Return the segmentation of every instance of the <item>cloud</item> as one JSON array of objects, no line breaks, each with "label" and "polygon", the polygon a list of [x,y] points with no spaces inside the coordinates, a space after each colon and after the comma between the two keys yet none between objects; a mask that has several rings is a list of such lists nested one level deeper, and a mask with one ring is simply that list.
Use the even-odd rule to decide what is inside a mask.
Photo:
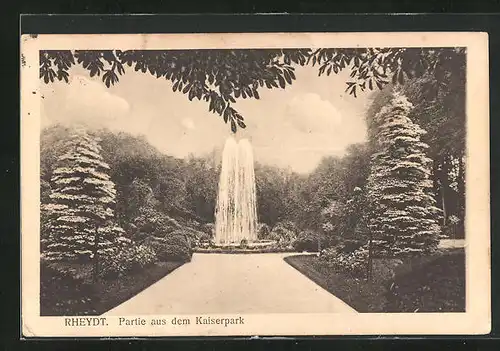
[{"label": "cloud", "polygon": [[121,97],[111,93],[109,89],[105,87],[102,82],[90,79],[79,75],[74,75],[69,84],[61,83],[55,83],[52,89],[44,93],[45,97],[43,106],[44,110],[44,118],[49,120],[53,123],[61,123],[66,124],[83,123],[93,127],[111,127],[115,125],[128,114],[130,107],[129,103]]},{"label": "cloud", "polygon": [[336,107],[329,101],[322,99],[317,93],[304,93],[299,95],[294,96],[287,105],[285,118],[288,123],[304,133],[309,133],[324,132],[335,129],[342,121],[342,116]]}]

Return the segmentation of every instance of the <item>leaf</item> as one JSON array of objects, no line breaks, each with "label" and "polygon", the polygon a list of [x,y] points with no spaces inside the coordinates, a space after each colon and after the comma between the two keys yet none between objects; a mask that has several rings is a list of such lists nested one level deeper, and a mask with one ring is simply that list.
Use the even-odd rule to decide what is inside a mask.
[{"label": "leaf", "polygon": [[254,96],[256,99],[260,99],[260,96],[257,90],[254,90],[253,92]]},{"label": "leaf", "polygon": [[107,72],[103,74],[102,79],[102,80],[109,89],[110,85],[110,71],[107,71]]},{"label": "leaf", "polygon": [[236,123],[235,123],[234,119],[231,119],[231,131],[234,133],[236,133],[237,129]]},{"label": "leaf", "polygon": [[229,118],[229,108],[226,108],[224,111],[223,116],[224,122],[227,123]]},{"label": "leaf", "polygon": [[253,97],[253,92],[251,88],[245,87],[245,90],[247,94],[249,97]]},{"label": "leaf", "polygon": [[244,129],[245,127],[246,129],[246,124],[242,121],[244,120],[237,119],[237,123],[239,127]]},{"label": "leaf", "polygon": [[288,84],[292,84],[292,80],[290,75],[288,71],[286,70],[284,70],[284,74],[285,80],[286,80]]},{"label": "leaf", "polygon": [[278,75],[278,80],[279,84],[282,89],[285,89],[286,84],[284,78],[280,75]]},{"label": "leaf", "polygon": [[176,92],[178,88],[179,84],[179,82],[178,80],[175,84],[174,82],[173,88],[172,88],[174,92]]},{"label": "leaf", "polygon": [[398,72],[398,83],[402,85],[404,84],[404,75],[403,70],[400,69]]},{"label": "leaf", "polygon": [[125,73],[125,71],[122,64],[119,62],[117,62],[116,65],[117,69],[119,74],[121,75]]},{"label": "leaf", "polygon": [[395,72],[392,77],[392,84],[395,85],[397,84],[397,72]]},{"label": "leaf", "polygon": [[215,100],[213,97],[211,100],[210,98],[209,109],[210,112],[215,109]]}]

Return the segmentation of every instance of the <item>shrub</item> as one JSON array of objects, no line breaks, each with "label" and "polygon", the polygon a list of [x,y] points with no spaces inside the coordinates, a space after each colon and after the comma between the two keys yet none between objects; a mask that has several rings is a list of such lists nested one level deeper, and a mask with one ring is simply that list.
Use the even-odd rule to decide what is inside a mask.
[{"label": "shrub", "polygon": [[268,239],[269,235],[271,231],[269,225],[268,225],[264,223],[259,223],[258,226],[257,231],[258,239]]},{"label": "shrub", "polygon": [[40,269],[40,315],[47,316],[96,315],[97,305],[99,302],[99,297],[91,280],[92,270],[92,265],[88,264],[74,264],[48,263],[42,259]]},{"label": "shrub", "polygon": [[132,245],[117,252],[115,256],[108,259],[101,263],[101,269],[99,273],[103,277],[108,279],[113,278],[132,272],[137,272],[146,267],[156,262],[157,259],[155,251],[147,245],[142,244],[140,245]]},{"label": "shrub", "polygon": [[280,247],[293,245],[294,241],[296,240],[297,234],[297,229],[294,223],[288,221],[286,222],[281,222],[275,225],[272,230],[269,236],[269,239],[274,240],[278,243]]},{"label": "shrub", "polygon": [[192,249],[190,244],[186,237],[182,231],[174,231],[173,233],[169,234],[162,238],[151,237],[147,244],[151,246],[156,253],[157,257],[160,261],[169,261],[190,262],[192,255]]},{"label": "shrub", "polygon": [[368,256],[368,249],[364,246],[350,252],[345,252],[337,247],[327,249],[322,251],[320,255],[320,260],[326,263],[335,270],[349,273],[353,276],[358,277],[366,277],[366,272]]},{"label": "shrub", "polygon": [[149,236],[163,237],[168,234],[176,230],[180,227],[179,223],[174,219],[163,213],[154,208],[144,208],[139,216],[134,219],[133,224],[136,229],[135,239],[139,241],[145,240]]},{"label": "shrub", "polygon": [[302,231],[297,238],[294,243],[294,248],[298,251],[316,252],[324,243],[324,237],[317,232],[310,230]]},{"label": "shrub", "polygon": [[202,232],[205,233],[207,238],[210,239],[214,237],[215,233],[215,227],[214,223],[206,223],[202,225]]}]

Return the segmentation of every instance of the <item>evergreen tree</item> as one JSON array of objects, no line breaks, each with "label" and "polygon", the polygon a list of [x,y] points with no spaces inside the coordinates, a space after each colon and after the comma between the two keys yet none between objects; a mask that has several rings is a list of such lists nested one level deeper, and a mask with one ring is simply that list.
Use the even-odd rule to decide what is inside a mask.
[{"label": "evergreen tree", "polygon": [[369,219],[369,226],[372,237],[372,245],[375,255],[392,256],[401,256],[430,253],[436,248],[441,228],[438,223],[440,209],[435,206],[435,200],[431,193],[432,185],[430,178],[432,166],[432,160],[425,155],[428,145],[422,142],[421,138],[426,132],[408,118],[412,107],[407,98],[395,91],[393,96],[387,104],[375,115],[371,125],[372,144],[374,148],[371,163],[371,168],[367,186],[367,194],[370,208]]},{"label": "evergreen tree", "polygon": [[96,138],[92,137],[82,128],[75,128],[64,148],[65,152],[57,159],[56,167],[51,178],[50,202],[41,207],[47,219],[46,227],[48,234],[42,243],[43,255],[47,260],[56,261],[78,261],[83,262],[98,258],[112,255],[118,247],[128,244],[129,240],[123,237],[123,230],[114,223],[114,214],[113,207],[115,202],[116,192],[114,185],[108,174],[109,166],[103,159],[101,155],[101,149]]}]

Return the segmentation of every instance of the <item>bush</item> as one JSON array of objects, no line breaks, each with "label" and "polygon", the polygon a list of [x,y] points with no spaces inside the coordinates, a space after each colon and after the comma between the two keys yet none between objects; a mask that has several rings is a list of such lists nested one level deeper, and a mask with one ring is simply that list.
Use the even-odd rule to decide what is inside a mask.
[{"label": "bush", "polygon": [[286,222],[281,222],[275,225],[272,230],[269,236],[269,239],[274,240],[278,243],[278,245],[282,247],[287,246],[292,246],[295,241],[297,237],[297,229],[294,223],[288,221]]},{"label": "bush", "polygon": [[388,301],[388,312],[465,312],[465,300],[466,294],[465,283],[466,279],[465,268],[465,252],[462,250],[458,250],[452,253],[446,254],[424,263],[413,269],[405,274],[397,274],[395,280],[390,286],[386,294]]},{"label": "bush", "polygon": [[135,241],[141,241],[150,236],[162,237],[178,229],[180,225],[176,220],[161,212],[154,208],[144,208],[139,216],[134,219],[133,223],[136,233],[134,237]]},{"label": "bush", "polygon": [[126,248],[121,249],[114,257],[111,257],[101,263],[99,275],[107,279],[111,279],[132,272],[137,272],[146,267],[156,262],[157,258],[155,251],[147,245],[142,244],[140,245],[132,245]]},{"label": "bush", "polygon": [[364,246],[350,252],[345,252],[337,247],[327,249],[322,251],[320,255],[320,260],[326,263],[335,270],[349,273],[355,277],[366,277],[366,273],[368,257],[368,249]]},{"label": "bush", "polygon": [[258,239],[268,239],[269,235],[271,231],[269,225],[268,225],[264,223],[260,223],[258,224],[257,233]]},{"label": "bush", "polygon": [[161,261],[167,261],[190,262],[192,255],[192,249],[190,244],[186,237],[182,231],[174,231],[173,233],[169,234],[162,238],[153,238],[153,237],[148,240],[148,245],[153,248],[156,254],[157,258]]},{"label": "bush", "polygon": [[322,235],[317,232],[310,230],[302,231],[297,238],[294,243],[294,248],[298,251],[317,252],[319,247],[323,246],[325,240]]},{"label": "bush", "polygon": [[42,260],[40,268],[40,315],[47,316],[96,315],[99,298],[91,279],[92,273],[92,265],[88,264],[74,264],[48,263]]},{"label": "bush", "polygon": [[215,236],[215,227],[214,223],[206,223],[202,225],[202,230],[205,235],[204,237],[207,237],[209,240]]}]

